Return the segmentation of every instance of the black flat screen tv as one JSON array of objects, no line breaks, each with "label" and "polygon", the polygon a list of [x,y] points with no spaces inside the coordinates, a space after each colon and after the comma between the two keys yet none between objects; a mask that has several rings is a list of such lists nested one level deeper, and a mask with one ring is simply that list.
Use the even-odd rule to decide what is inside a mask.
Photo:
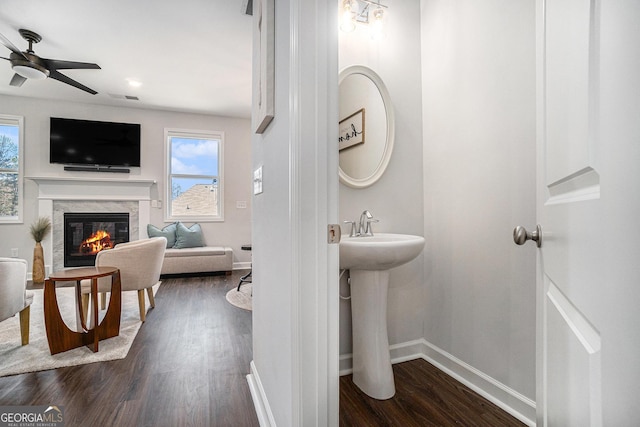
[{"label": "black flat screen tv", "polygon": [[57,163],[66,165],[139,167],[140,163],[140,124],[122,123],[82,120],[51,117],[50,122],[50,163]]}]

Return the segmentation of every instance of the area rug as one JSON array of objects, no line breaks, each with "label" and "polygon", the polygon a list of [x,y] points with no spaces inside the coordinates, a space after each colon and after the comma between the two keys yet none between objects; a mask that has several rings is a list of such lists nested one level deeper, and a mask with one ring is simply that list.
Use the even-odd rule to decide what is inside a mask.
[{"label": "area rug", "polygon": [[252,283],[246,283],[246,284],[241,285],[239,292],[235,287],[226,293],[226,297],[227,301],[231,304],[239,308],[250,311],[252,310]]},{"label": "area rug", "polygon": [[[95,353],[85,346],[54,355],[50,354],[44,323],[43,304],[43,290],[34,290],[34,300],[31,306],[30,321],[30,333],[29,344],[25,346],[20,346],[20,337],[19,316],[15,316],[0,323],[0,377],[5,376],[111,360],[122,359],[126,356],[142,323],[139,318],[137,292],[122,292],[122,308],[120,332],[119,336],[99,341],[99,351]],[[71,329],[75,329],[75,287],[62,288],[56,290],[59,307],[64,321]],[[160,285],[156,285],[153,289],[155,295]],[[105,310],[100,310],[100,317],[104,316]]]}]

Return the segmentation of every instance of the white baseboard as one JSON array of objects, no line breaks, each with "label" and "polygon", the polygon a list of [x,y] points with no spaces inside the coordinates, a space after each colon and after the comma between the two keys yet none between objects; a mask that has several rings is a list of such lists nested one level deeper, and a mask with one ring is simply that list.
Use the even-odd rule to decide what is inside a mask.
[{"label": "white baseboard", "polygon": [[[536,412],[535,402],[443,350],[423,339],[420,339],[390,346],[391,360],[393,364],[421,358],[427,361],[485,398],[522,422],[529,426],[535,426]],[[340,355],[339,364],[340,376],[352,373],[352,354]]]},{"label": "white baseboard", "polygon": [[232,268],[234,270],[246,270],[251,269],[252,262],[234,262]]},{"label": "white baseboard", "polygon": [[252,398],[258,419],[261,427],[277,427],[259,376],[255,365],[252,360],[250,363],[250,373],[246,376]]}]

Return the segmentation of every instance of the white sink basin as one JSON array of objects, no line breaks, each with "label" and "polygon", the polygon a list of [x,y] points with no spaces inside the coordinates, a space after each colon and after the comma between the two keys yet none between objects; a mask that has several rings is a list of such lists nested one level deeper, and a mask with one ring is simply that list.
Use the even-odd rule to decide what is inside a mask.
[{"label": "white sink basin", "polygon": [[351,306],[353,341],[352,356],[353,382],[370,397],[383,400],[391,398],[395,393],[395,386],[389,350],[387,330],[387,298],[389,278],[389,269],[400,266],[416,258],[422,251],[426,240],[422,237],[411,235],[379,233],[373,236],[343,238],[340,244],[340,269],[349,269],[351,288]]},{"label": "white sink basin", "polygon": [[383,233],[378,233],[373,236],[355,237],[343,237],[339,245],[340,259],[340,268],[354,270],[387,270],[404,264],[416,258],[421,252],[425,243],[424,237],[412,235]]}]

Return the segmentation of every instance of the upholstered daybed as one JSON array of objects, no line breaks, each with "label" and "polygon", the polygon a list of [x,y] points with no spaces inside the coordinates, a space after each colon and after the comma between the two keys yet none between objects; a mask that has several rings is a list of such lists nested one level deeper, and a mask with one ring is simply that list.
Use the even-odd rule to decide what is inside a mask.
[{"label": "upholstered daybed", "polygon": [[168,248],[165,252],[161,275],[172,274],[196,273],[207,272],[217,272],[224,271],[230,273],[233,265],[233,253],[231,248],[218,246],[206,246],[202,247],[197,247],[180,249]]},{"label": "upholstered daybed", "polygon": [[233,252],[230,247],[220,246],[205,246],[200,224],[194,224],[188,228],[179,221],[160,229],[152,225],[148,225],[147,230],[149,237],[155,237],[162,236],[167,238],[167,246],[160,275],[196,273],[225,272],[230,273],[233,267]]}]

